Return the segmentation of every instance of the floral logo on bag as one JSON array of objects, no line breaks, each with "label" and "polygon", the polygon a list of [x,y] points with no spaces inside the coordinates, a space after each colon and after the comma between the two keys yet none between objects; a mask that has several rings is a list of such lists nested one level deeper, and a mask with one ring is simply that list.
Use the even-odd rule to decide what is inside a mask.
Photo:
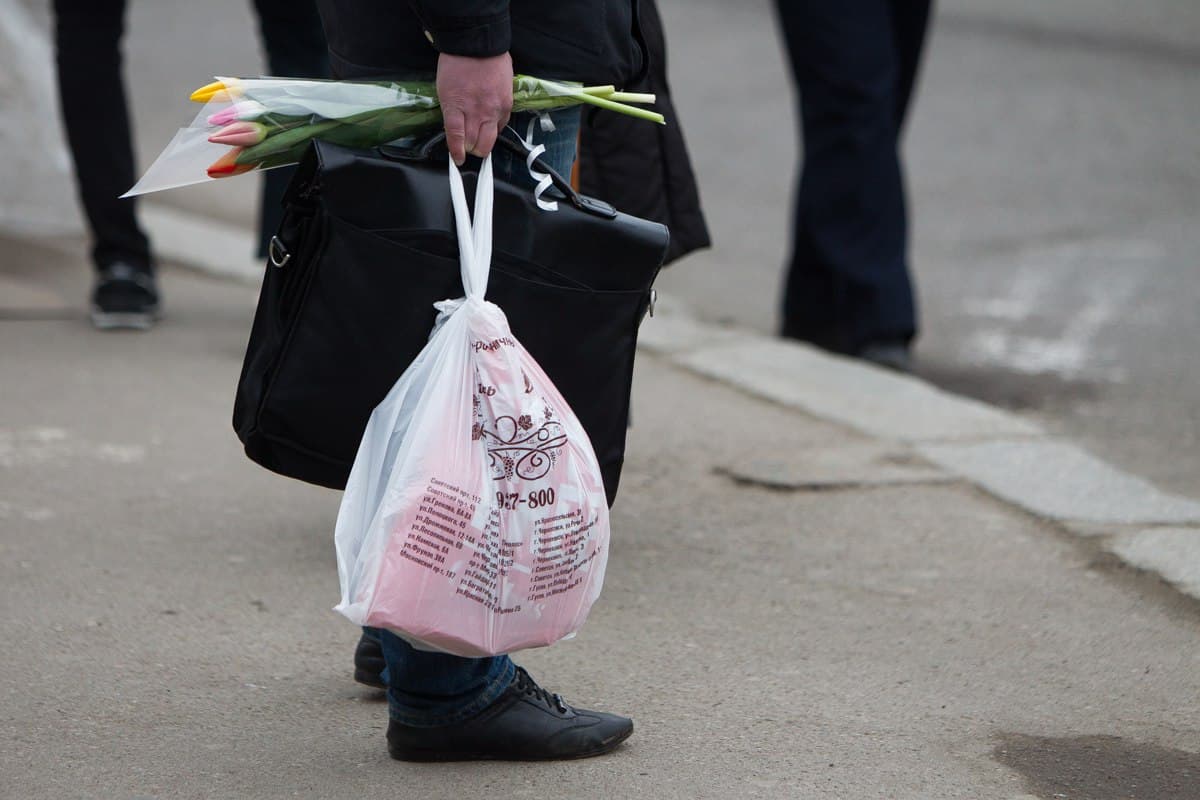
[{"label": "floral logo on bag", "polygon": [[[472,441],[483,441],[488,454],[490,476],[495,480],[513,479],[536,480],[545,476],[557,462],[567,438],[563,425],[555,419],[555,414],[546,398],[539,395],[535,401],[540,407],[540,420],[537,406],[530,410],[534,413],[519,413],[494,417],[493,398],[497,393],[482,377],[477,370],[476,391],[472,398],[474,422],[471,432]],[[522,370],[526,395],[535,390],[529,376]]]},{"label": "floral logo on bag", "polygon": [[535,480],[545,476],[557,461],[561,449],[568,440],[561,423],[548,420],[535,429],[530,415],[523,415],[516,419],[510,416],[497,417],[494,431],[477,424],[481,431],[480,438],[486,439],[490,474],[495,481],[517,477],[526,480]]}]

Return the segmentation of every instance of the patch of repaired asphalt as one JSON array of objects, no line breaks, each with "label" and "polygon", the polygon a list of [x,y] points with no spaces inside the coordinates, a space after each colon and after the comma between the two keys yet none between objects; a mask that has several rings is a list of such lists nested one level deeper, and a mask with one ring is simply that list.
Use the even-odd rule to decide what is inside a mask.
[{"label": "patch of repaired asphalt", "polygon": [[1046,800],[1200,800],[1200,754],[1125,739],[1120,737],[1096,735],[1058,738],[1038,737],[1005,732],[998,737],[999,743],[993,751],[993,758],[1024,776],[1029,792]]}]

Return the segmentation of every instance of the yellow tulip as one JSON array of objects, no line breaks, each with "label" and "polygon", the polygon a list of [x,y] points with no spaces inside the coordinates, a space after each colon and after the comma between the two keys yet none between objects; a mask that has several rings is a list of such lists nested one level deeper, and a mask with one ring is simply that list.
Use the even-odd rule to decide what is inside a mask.
[{"label": "yellow tulip", "polygon": [[227,101],[235,99],[243,94],[240,84],[231,79],[215,81],[199,88],[190,95],[190,101],[204,103],[211,101]]}]

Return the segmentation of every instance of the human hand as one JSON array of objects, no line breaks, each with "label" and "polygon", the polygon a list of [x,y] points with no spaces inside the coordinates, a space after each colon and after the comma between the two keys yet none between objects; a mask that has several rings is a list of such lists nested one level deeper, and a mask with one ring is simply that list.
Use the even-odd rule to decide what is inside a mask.
[{"label": "human hand", "polygon": [[513,70],[509,53],[483,58],[459,56],[441,53],[438,60],[436,87],[442,109],[448,149],[456,164],[461,165],[468,153],[482,157],[490,153],[500,132],[507,123],[512,106]]}]

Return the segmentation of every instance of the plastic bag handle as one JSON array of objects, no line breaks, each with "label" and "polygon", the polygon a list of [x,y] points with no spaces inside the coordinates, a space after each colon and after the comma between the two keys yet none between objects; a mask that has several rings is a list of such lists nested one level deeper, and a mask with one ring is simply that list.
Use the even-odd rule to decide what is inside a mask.
[{"label": "plastic bag handle", "polygon": [[478,177],[475,195],[473,220],[467,205],[464,186],[461,174],[453,159],[448,157],[450,187],[459,245],[462,281],[467,298],[481,300],[486,296],[492,252],[492,233],[494,190],[492,159],[490,154],[483,162]]}]

